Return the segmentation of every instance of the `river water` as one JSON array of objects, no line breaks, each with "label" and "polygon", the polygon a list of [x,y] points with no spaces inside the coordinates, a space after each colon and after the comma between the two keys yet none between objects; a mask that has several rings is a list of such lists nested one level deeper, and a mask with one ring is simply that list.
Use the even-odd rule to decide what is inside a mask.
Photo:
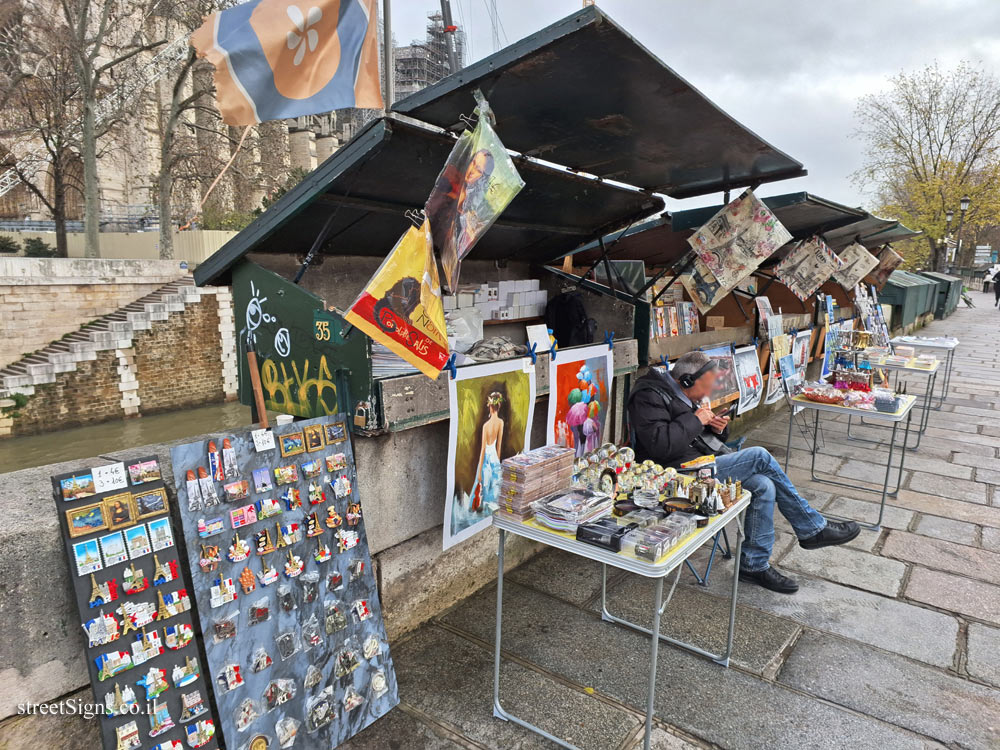
[{"label": "river water", "polygon": [[0,474],[56,462],[87,458],[153,443],[161,443],[215,431],[226,431],[250,424],[250,408],[235,402],[230,402],[74,428],[48,433],[0,440]]}]

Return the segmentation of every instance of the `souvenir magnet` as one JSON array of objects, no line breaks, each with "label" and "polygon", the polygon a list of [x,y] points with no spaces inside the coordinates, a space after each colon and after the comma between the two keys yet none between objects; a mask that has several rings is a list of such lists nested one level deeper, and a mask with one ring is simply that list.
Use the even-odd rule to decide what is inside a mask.
[{"label": "souvenir magnet", "polygon": [[207,711],[199,690],[195,690],[181,695],[181,704],[182,710],[179,719],[183,724],[201,715]]},{"label": "souvenir magnet", "polygon": [[260,714],[260,710],[255,702],[249,698],[245,698],[234,711],[234,722],[238,732],[246,731],[253,722],[257,719]]},{"label": "souvenir magnet", "polygon": [[371,610],[369,608],[366,600],[359,599],[353,603],[352,608],[356,618],[360,622],[364,622],[372,616]]},{"label": "souvenir magnet", "polygon": [[133,562],[124,569],[122,574],[123,590],[126,595],[132,595],[146,590],[149,586],[148,580],[143,574],[142,569],[137,569]]},{"label": "souvenir magnet", "polygon": [[96,494],[96,489],[92,473],[86,473],[60,480],[60,487],[64,501],[70,501],[92,496]]},{"label": "souvenir magnet", "polygon": [[213,609],[236,600],[237,596],[236,588],[232,578],[217,578],[210,590],[210,604]]},{"label": "souvenir magnet", "polygon": [[371,693],[373,698],[378,698],[388,692],[388,682],[385,673],[381,670],[377,670],[372,676],[370,684]]},{"label": "souvenir magnet", "polygon": [[255,492],[260,493],[269,492],[273,490],[273,485],[269,468],[260,468],[252,471],[252,477],[254,482]]},{"label": "souvenir magnet", "polygon": [[343,701],[345,712],[349,712],[363,704],[364,700],[360,694],[351,685],[346,689]]},{"label": "souvenir magnet", "polygon": [[381,647],[381,643],[377,636],[371,635],[364,641],[363,648],[363,654],[366,659],[370,660],[379,654]]},{"label": "souvenir magnet", "polygon": [[276,568],[270,566],[266,559],[262,559],[262,571],[257,575],[261,586],[266,586],[272,584],[278,580],[279,574]]},{"label": "souvenir magnet", "polygon": [[290,717],[282,717],[275,725],[275,735],[281,749],[284,750],[293,746],[298,733],[301,722]]},{"label": "souvenir magnet", "polygon": [[133,750],[133,748],[140,748],[142,743],[136,721],[132,720],[120,726],[115,728],[116,738],[116,750]]},{"label": "souvenir magnet", "polygon": [[208,446],[208,455],[209,473],[212,479],[216,481],[222,481],[225,477],[222,462],[221,454],[218,450],[216,443],[213,441],[209,441]]},{"label": "souvenir magnet", "polygon": [[250,593],[256,589],[256,580],[253,571],[247,566],[242,571],[239,578],[240,585],[245,595]]},{"label": "souvenir magnet", "polygon": [[328,506],[326,524],[330,528],[337,528],[341,526],[343,522],[342,518],[332,505]]},{"label": "souvenir magnet", "polygon": [[157,595],[159,603],[157,618],[160,620],[164,620],[191,609],[190,599],[185,589],[181,588],[176,591],[164,595],[162,591],[158,591]]},{"label": "souvenir magnet", "polygon": [[302,540],[298,523],[290,523],[283,525],[279,524],[276,524],[276,548],[283,548],[294,544]]},{"label": "souvenir magnet", "polygon": [[179,688],[188,685],[197,680],[200,675],[199,665],[197,658],[187,656],[183,664],[177,664],[172,668],[171,678],[175,687]]},{"label": "souvenir magnet", "polygon": [[92,589],[88,604],[90,608],[103,606],[117,599],[117,584],[114,578],[99,584],[97,582],[95,575],[91,573],[91,579]]},{"label": "souvenir magnet", "polygon": [[82,624],[88,638],[88,646],[91,648],[106,645],[118,639],[120,635],[120,626],[113,614],[105,614],[102,609],[97,617]]},{"label": "souvenir magnet", "polygon": [[285,575],[290,578],[294,578],[301,574],[304,568],[304,563],[301,558],[290,551],[287,554],[287,560],[284,566]]},{"label": "souvenir magnet", "polygon": [[250,554],[250,548],[249,543],[242,539],[236,531],[233,537],[232,543],[228,549],[227,558],[232,562],[240,562],[246,560]]},{"label": "souvenir magnet", "polygon": [[102,654],[95,658],[95,662],[98,668],[98,677],[99,681],[104,681],[126,670],[130,669],[133,665],[130,654],[125,651],[114,651],[108,653]]},{"label": "souvenir magnet", "polygon": [[137,701],[135,692],[127,682],[123,689],[120,684],[116,683],[113,691],[109,691],[105,696],[104,701],[106,710],[110,716],[121,716],[131,712],[132,708],[137,705]]},{"label": "souvenir magnet", "polygon": [[323,679],[321,670],[316,665],[309,665],[304,678],[303,685],[306,690],[309,690],[318,685]]},{"label": "souvenir magnet", "polygon": [[272,498],[258,500],[256,504],[257,519],[262,520],[282,513],[282,507],[278,502]]},{"label": "souvenir magnet", "polygon": [[213,479],[208,474],[204,467],[198,467],[197,471],[200,490],[204,507],[220,504],[220,500],[216,491]]},{"label": "souvenir magnet", "polygon": [[259,624],[268,620],[270,616],[269,610],[268,597],[262,597],[252,604],[248,613],[248,622],[251,626]]},{"label": "souvenir magnet", "polygon": [[250,491],[249,482],[246,480],[239,480],[224,484],[223,489],[226,502],[235,502],[249,497]]},{"label": "souvenir magnet", "polygon": [[306,448],[307,452],[314,452],[325,447],[324,432],[322,424],[307,425],[303,430]]},{"label": "souvenir magnet", "polygon": [[357,546],[360,540],[357,532],[341,528],[336,533],[338,544],[338,551],[341,552],[351,549]]},{"label": "souvenir magnet", "polygon": [[201,553],[199,561],[199,566],[203,572],[214,572],[218,567],[221,560],[219,545],[209,545],[201,544]]},{"label": "souvenir magnet", "polygon": [[314,555],[314,560],[318,563],[322,563],[328,561],[332,556],[330,548],[321,540],[317,540],[317,549]]},{"label": "souvenir magnet", "polygon": [[166,671],[152,666],[145,675],[137,681],[138,685],[145,688],[147,701],[151,700],[169,688],[166,678]]},{"label": "souvenir magnet", "polygon": [[152,459],[129,465],[128,470],[131,481],[133,485],[137,485],[162,479],[159,466],[157,460]]},{"label": "souvenir magnet", "polygon": [[301,575],[300,582],[302,587],[303,599],[303,603],[308,604],[316,600],[319,590],[319,573],[315,571]]},{"label": "souvenir magnet", "polygon": [[266,687],[262,696],[262,701],[265,711],[269,712],[282,705],[295,697],[296,693],[295,682],[290,679],[277,679],[270,682]]},{"label": "souvenir magnet", "polygon": [[251,668],[254,673],[258,673],[271,666],[272,666],[273,661],[264,648],[259,648],[254,651],[251,663]]},{"label": "souvenir magnet", "polygon": [[237,632],[237,625],[238,611],[223,618],[213,622],[213,637],[215,644],[236,636]]},{"label": "souvenir magnet", "polygon": [[274,468],[275,483],[280,486],[290,484],[298,481],[298,472],[296,464],[292,464]]},{"label": "souvenir magnet", "polygon": [[74,558],[78,576],[88,575],[100,571],[103,567],[101,557],[96,539],[91,539],[86,541],[73,544]]},{"label": "souvenir magnet", "polygon": [[178,650],[183,648],[189,644],[193,638],[193,629],[190,624],[182,623],[177,624],[164,627],[164,642],[167,648],[173,650]]},{"label": "souvenir magnet", "polygon": [[254,544],[255,552],[259,557],[274,551],[275,548],[271,540],[269,530],[265,528],[255,533],[254,538]]},{"label": "souvenir magnet", "polygon": [[282,492],[281,499],[285,504],[287,510],[292,510],[301,507],[302,503],[301,502],[300,492],[297,488],[291,487],[286,489]]},{"label": "souvenir magnet", "polygon": [[223,438],[223,448],[222,452],[223,460],[224,475],[226,479],[232,479],[239,475],[239,471],[235,451],[232,446],[229,438]]},{"label": "souvenir magnet", "polygon": [[204,538],[210,537],[222,533],[225,529],[223,518],[220,516],[206,520],[200,517],[197,522],[197,528],[199,537]]},{"label": "souvenir magnet", "polygon": [[310,504],[316,505],[324,503],[326,500],[325,492],[324,492],[321,484],[310,482],[308,489],[308,496]]},{"label": "souvenir magnet", "polygon": [[168,513],[168,502],[165,488],[158,488],[132,493],[132,503],[136,511],[137,519],[144,519]]},{"label": "souvenir magnet", "polygon": [[165,517],[151,521],[147,524],[153,551],[160,551],[174,547],[174,540],[169,519]]},{"label": "souvenir magnet", "polygon": [[329,724],[336,718],[336,712],[333,703],[333,686],[327,686],[324,690],[309,700],[306,709],[306,732],[312,733]]},{"label": "souvenir magnet", "polygon": [[335,664],[334,673],[337,678],[341,678],[348,675],[360,666],[360,662],[355,651],[350,648],[345,648],[338,653]]},{"label": "souvenir magnet", "polygon": [[186,489],[188,500],[188,508],[189,512],[194,512],[203,508],[205,504],[202,498],[199,481],[195,476],[195,472],[189,469],[186,473]]},{"label": "souvenir magnet", "polygon": [[236,664],[227,664],[216,677],[216,683],[223,692],[228,692],[237,688],[244,684],[240,666]]},{"label": "souvenir magnet", "polygon": [[302,474],[307,478],[316,478],[322,471],[323,465],[320,459],[314,459],[301,464]]},{"label": "souvenir magnet", "polygon": [[306,537],[315,537],[324,533],[324,531],[317,512],[314,512],[309,515],[307,519],[306,532]]},{"label": "souvenir magnet", "polygon": [[296,432],[278,436],[279,446],[280,452],[282,457],[286,457],[300,454],[305,452],[305,444],[302,432]]},{"label": "souvenir magnet", "polygon": [[185,729],[187,744],[192,748],[198,748],[202,747],[210,742],[215,733],[215,728],[214,723],[211,719],[199,720],[194,724],[188,725]]},{"label": "souvenir magnet", "polygon": [[275,638],[276,644],[280,655],[283,661],[289,659],[300,650],[299,642],[294,631],[286,631],[278,634]]},{"label": "souvenir magnet", "polygon": [[344,629],[348,626],[347,618],[341,609],[338,601],[334,600],[328,600],[324,606],[324,621],[326,633],[329,635]]},{"label": "souvenir magnet", "polygon": [[158,736],[173,728],[175,724],[170,716],[168,707],[166,702],[159,699],[153,701],[152,714],[150,718],[150,728],[149,736],[154,737]]},{"label": "souvenir magnet", "polygon": [[230,510],[230,519],[232,528],[237,529],[257,522],[258,518],[256,504],[251,504]]},{"label": "souvenir magnet", "polygon": [[121,563],[127,561],[128,555],[122,532],[116,531],[98,538],[99,544],[103,558],[104,567],[110,567]]},{"label": "souvenir magnet", "polygon": [[136,634],[136,638],[132,645],[132,655],[133,665],[137,666],[165,652],[160,640],[159,632],[156,630],[150,633],[144,628],[142,632]]},{"label": "souvenir magnet", "polygon": [[143,524],[125,530],[124,534],[127,548],[129,553],[130,559],[134,560],[151,553],[152,549],[146,526]]},{"label": "souvenir magnet", "polygon": [[153,586],[159,586],[177,579],[177,559],[170,559],[166,565],[161,564],[154,552],[153,559],[154,564],[153,573]]},{"label": "souvenir magnet", "polygon": [[327,469],[330,473],[342,470],[347,469],[347,461],[344,453],[337,453],[327,457],[325,458]]},{"label": "souvenir magnet", "polygon": [[348,505],[345,516],[347,525],[351,527],[357,526],[361,519],[361,505],[357,502],[353,502]]}]

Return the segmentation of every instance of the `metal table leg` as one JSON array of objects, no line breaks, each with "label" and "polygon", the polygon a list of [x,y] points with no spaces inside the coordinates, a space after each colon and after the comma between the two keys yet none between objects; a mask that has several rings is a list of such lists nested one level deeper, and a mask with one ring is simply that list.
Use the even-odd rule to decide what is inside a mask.
[{"label": "metal table leg", "polygon": [[[643,750],[650,750],[652,725],[654,710],[657,662],[658,658],[659,638],[651,637],[650,660],[644,739],[643,744]],[[659,634],[660,622],[663,609],[663,577],[656,578],[654,601],[652,631]],[[682,567],[678,566],[678,578]]]},{"label": "metal table leg", "polygon": [[790,404],[788,408],[789,412],[789,421],[786,442],[786,453],[783,470],[787,473],[789,460],[794,416],[794,406]]},{"label": "metal table leg", "polygon": [[942,408],[950,387],[950,383],[955,352],[955,349],[950,349],[945,360],[945,372],[941,391],[937,399],[937,405],[932,407],[936,411],[940,411]]},{"label": "metal table leg", "polygon": [[[938,372],[934,372],[927,377],[922,406],[921,417],[918,430],[916,431],[917,439],[913,446],[905,445],[906,450],[917,450],[928,425],[934,387]],[[847,437],[851,440],[883,445],[884,441],[852,435],[851,430],[853,415],[849,415],[847,433]],[[888,426],[865,422],[862,415],[858,422],[864,427],[886,428]],[[897,484],[897,493],[899,488]]]}]

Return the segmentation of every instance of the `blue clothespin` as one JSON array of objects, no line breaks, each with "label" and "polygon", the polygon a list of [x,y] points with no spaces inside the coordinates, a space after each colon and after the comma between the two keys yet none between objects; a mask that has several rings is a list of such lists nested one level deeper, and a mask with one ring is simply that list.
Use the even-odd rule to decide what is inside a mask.
[{"label": "blue clothespin", "polygon": [[753,340],[752,344],[754,348],[758,348],[759,344],[759,338],[755,336]]},{"label": "blue clothespin", "polygon": [[450,356],[444,368],[450,370],[450,376],[453,380],[457,378],[457,372],[456,361],[457,353],[453,352]]},{"label": "blue clothespin", "polygon": [[531,358],[533,365],[537,363],[537,353],[536,351],[537,343],[533,342],[528,350],[528,354]]},{"label": "blue clothespin", "polygon": [[797,336],[798,331],[797,328],[792,328],[790,332],[790,333],[793,337],[793,338]]},{"label": "blue clothespin", "polygon": [[613,349],[614,343],[614,331],[605,331],[604,342],[608,345],[609,349]]},{"label": "blue clothespin", "polygon": [[556,358],[557,346],[557,342],[554,337],[551,344],[549,350],[550,357],[553,362]]}]

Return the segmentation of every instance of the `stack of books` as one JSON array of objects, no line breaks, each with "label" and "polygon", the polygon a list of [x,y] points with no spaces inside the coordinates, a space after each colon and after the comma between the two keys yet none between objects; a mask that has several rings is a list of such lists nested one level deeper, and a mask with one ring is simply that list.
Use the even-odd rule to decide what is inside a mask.
[{"label": "stack of books", "polygon": [[498,513],[523,521],[533,514],[532,503],[558,490],[566,488],[571,484],[575,453],[572,449],[554,445],[549,445],[510,457],[501,463],[502,480]]},{"label": "stack of books", "polygon": [[579,487],[557,492],[533,503],[535,519],[539,524],[553,530],[575,534],[579,525],[589,523],[610,513],[613,505],[613,499],[607,495],[587,488]]}]

